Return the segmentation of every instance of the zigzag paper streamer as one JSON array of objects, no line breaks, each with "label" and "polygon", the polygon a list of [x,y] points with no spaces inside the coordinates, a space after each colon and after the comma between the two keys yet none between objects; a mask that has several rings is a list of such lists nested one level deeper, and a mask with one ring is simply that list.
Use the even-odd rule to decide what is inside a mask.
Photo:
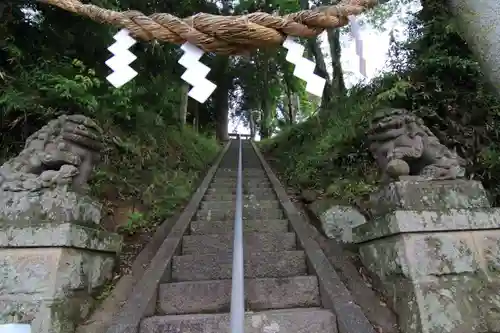
[{"label": "zigzag paper streamer", "polygon": [[117,89],[134,78],[138,73],[128,65],[138,58],[132,53],[128,49],[136,43],[136,40],[129,36],[128,30],[122,28],[113,38],[117,41],[107,49],[114,55],[104,63],[114,71],[105,78]]},{"label": "zigzag paper streamer", "polygon": [[186,42],[180,47],[185,53],[177,62],[187,69],[180,78],[194,87],[189,91],[188,95],[199,102],[204,103],[210,96],[216,88],[216,85],[207,79],[206,77],[210,71],[210,68],[199,61],[204,53],[204,51],[192,44]]},{"label": "zigzag paper streamer", "polygon": [[306,58],[302,57],[305,50],[304,46],[297,42],[295,38],[288,35],[282,46],[288,50],[286,57],[286,60],[295,65],[295,68],[293,74],[306,82],[306,91],[307,91],[317,96],[322,97],[323,91],[327,80],[315,74],[314,75],[315,63]]},{"label": "zigzag paper streamer", "polygon": [[351,33],[355,41],[356,51],[356,53],[359,58],[359,70],[362,75],[366,77],[367,77],[366,72],[366,61],[363,54],[363,44],[361,36],[361,30],[359,24],[356,19],[355,16],[352,15],[348,17],[349,21],[350,21]]}]

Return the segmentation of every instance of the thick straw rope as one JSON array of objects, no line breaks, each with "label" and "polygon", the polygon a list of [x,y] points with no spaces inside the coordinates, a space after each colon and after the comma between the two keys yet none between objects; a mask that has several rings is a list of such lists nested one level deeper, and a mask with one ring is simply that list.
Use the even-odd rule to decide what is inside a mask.
[{"label": "thick straw rope", "polygon": [[341,27],[349,23],[348,16],[357,15],[377,4],[377,0],[345,0],[336,5],[320,7],[312,10],[305,10],[283,16],[276,16],[262,12],[258,12],[241,16],[221,16],[202,13],[183,19],[178,18],[167,13],[158,13],[147,16],[138,11],[129,11],[119,12],[101,8],[91,4],[83,4],[77,0],[38,0],[89,18],[97,22],[110,24],[129,30],[131,35],[146,41],[159,40],[177,44],[181,44],[187,41],[199,47],[205,51],[220,54],[243,54],[259,47],[275,46],[282,43],[286,35],[301,37],[313,37],[321,33],[324,29]]}]

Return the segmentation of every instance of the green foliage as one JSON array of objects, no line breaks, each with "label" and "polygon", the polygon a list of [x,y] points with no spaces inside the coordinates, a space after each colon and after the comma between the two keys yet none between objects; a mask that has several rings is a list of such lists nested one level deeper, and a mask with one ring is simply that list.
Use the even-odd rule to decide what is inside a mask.
[{"label": "green foliage", "polygon": [[[92,193],[112,209],[113,205],[122,202],[132,202],[144,208],[142,213],[132,213],[122,231],[129,234],[151,228],[167,217],[189,198],[197,181],[220,149],[210,133],[198,133],[188,126],[180,128],[178,119],[180,99],[180,71],[175,60],[178,56],[177,46],[139,43],[133,51],[142,55],[131,65],[140,73],[135,79],[119,89],[112,87],[104,78],[110,73],[104,62],[110,55],[106,48],[113,42],[112,35],[117,32],[113,27],[97,24],[50,6],[29,0],[7,0],[8,13],[0,24],[0,33],[9,37],[0,41],[0,127],[2,134],[0,150],[0,162],[19,152],[28,136],[52,119],[62,114],[83,114],[97,120],[104,129],[106,148],[101,164],[91,182]],[[188,7],[197,6],[207,12],[217,12],[217,8],[204,2],[192,1],[176,7],[174,2],[150,3],[145,7],[139,2],[131,0],[118,3],[102,0],[98,4],[107,8],[124,9],[128,6],[148,12],[157,10],[175,12],[172,8],[189,11]],[[202,131],[212,127],[211,105],[199,107],[199,127]],[[38,19],[30,20],[24,14],[27,8],[36,11]]]},{"label": "green foliage", "polygon": [[328,113],[328,119],[319,121],[312,118],[306,122],[281,133],[271,140],[264,141],[262,145],[267,154],[272,156],[278,169],[282,169],[287,181],[294,185],[325,190],[327,195],[348,201],[374,188],[378,178],[376,168],[365,144],[365,133],[372,111],[380,107],[399,107],[411,110],[424,119],[427,125],[446,146],[453,148],[468,161],[467,171],[469,176],[481,180],[491,193],[495,204],[500,203],[500,159],[499,128],[500,100],[485,81],[477,61],[459,35],[456,24],[442,1],[427,0],[423,4],[423,8],[410,23],[410,39],[406,42],[393,45],[391,52],[391,72],[373,80],[368,86],[351,88],[347,98]]},{"label": "green foliage", "polygon": [[111,132],[108,140],[113,146],[106,156],[104,165],[100,168],[93,179],[92,186],[94,195],[112,200],[125,200],[134,199],[147,208],[138,219],[134,214],[124,228],[125,232],[133,233],[140,229],[153,226],[170,216],[179,205],[184,204],[190,197],[200,176],[206,171],[207,164],[211,162],[219,151],[219,147],[214,139],[201,136],[190,128],[180,129],[176,126],[149,126],[143,130],[120,137]]},{"label": "green foliage", "polygon": [[327,119],[320,119],[313,117],[302,123],[285,130],[270,140],[263,140],[260,144],[265,153],[272,156],[275,166],[282,171],[286,182],[292,185],[304,188],[313,188],[321,191],[325,190],[326,194],[335,198],[350,201],[358,195],[365,193],[374,187],[376,176],[376,171],[364,144],[363,135],[373,108],[373,99],[360,98],[367,92],[363,90],[352,89],[349,97],[339,99],[336,109],[331,111]]},{"label": "green foliage", "polygon": [[150,225],[149,221],[146,219],[143,213],[136,211],[132,212],[130,212],[127,220],[125,225],[119,227],[119,231],[123,233],[127,233],[128,235],[132,235],[139,230],[142,230]]}]

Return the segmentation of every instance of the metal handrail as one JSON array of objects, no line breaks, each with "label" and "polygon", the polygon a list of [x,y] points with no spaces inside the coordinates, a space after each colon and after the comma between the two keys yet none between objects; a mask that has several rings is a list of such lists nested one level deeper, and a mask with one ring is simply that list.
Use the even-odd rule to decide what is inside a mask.
[{"label": "metal handrail", "polygon": [[232,277],[231,304],[230,313],[230,321],[231,333],[244,333],[244,317],[245,313],[244,292],[244,266],[243,243],[242,198],[243,194],[242,193],[243,176],[242,169],[242,140],[240,135],[239,140],[238,169],[237,174],[236,201],[234,227],[233,254]]}]

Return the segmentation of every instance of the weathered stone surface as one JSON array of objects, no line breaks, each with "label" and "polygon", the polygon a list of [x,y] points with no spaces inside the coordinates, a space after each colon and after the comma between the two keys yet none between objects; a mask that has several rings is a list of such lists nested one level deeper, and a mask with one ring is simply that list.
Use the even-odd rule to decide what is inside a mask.
[{"label": "weathered stone surface", "polygon": [[26,225],[46,222],[57,223],[64,223],[69,222],[81,224],[94,225],[99,224],[101,217],[101,206],[86,195],[81,195],[69,190],[67,186],[63,186],[50,190],[35,192],[4,192],[0,191],[0,224],[7,224]]},{"label": "weathered stone surface", "polygon": [[469,230],[492,229],[500,228],[500,209],[496,208],[491,208],[487,209],[476,209],[472,210],[462,209],[449,209],[441,212],[433,211],[397,210],[383,216],[378,216],[368,223],[359,226],[353,229],[353,242],[360,243],[397,234],[415,232],[433,232],[446,231]]},{"label": "weathered stone surface", "polygon": [[0,323],[21,321],[31,323],[33,332],[48,333],[73,333],[76,322],[88,313],[92,303],[90,292],[103,285],[112,275],[114,264],[114,253],[110,253],[80,250],[69,248],[9,248],[0,250]]},{"label": "weathered stone surface", "polygon": [[411,180],[401,180],[385,186],[374,198],[375,212],[373,220],[354,229],[354,241],[359,244],[360,258],[370,273],[377,275],[392,307],[397,311],[402,333],[472,333],[495,332],[500,328],[500,297],[496,291],[500,283],[500,208],[491,208],[484,189],[479,182],[459,180],[426,182]]},{"label": "weathered stone surface", "polygon": [[119,252],[121,245],[121,237],[116,234],[71,223],[58,224],[48,223],[36,224],[27,226],[11,225],[0,226],[0,247],[70,247],[91,250],[106,252]]},{"label": "weathered stone surface", "polygon": [[0,250],[0,270],[1,274],[0,289],[2,295],[28,294],[35,298],[55,298],[64,297],[67,291],[85,288],[93,289],[103,285],[106,279],[111,277],[114,261],[114,255],[109,253],[98,253],[68,248],[10,248]]},{"label": "weathered stone surface", "polygon": [[422,180],[441,179],[452,179],[463,178],[465,173],[465,161],[458,156],[455,151],[451,151],[439,142],[436,136],[425,125],[422,119],[404,109],[394,109],[386,108],[378,111],[375,115],[368,133],[368,138],[370,142],[370,150],[383,172],[383,181],[397,180],[402,176],[415,176]]},{"label": "weathered stone surface", "polygon": [[379,276],[384,285],[385,291],[398,313],[402,331],[406,333],[480,332],[493,331],[500,325],[500,317],[496,315],[500,309],[500,296],[490,291],[499,286],[500,258],[499,252],[500,244],[500,230],[443,232],[404,234],[365,243],[360,248],[360,254],[363,262],[369,271]]},{"label": "weathered stone surface", "polygon": [[451,209],[463,209],[486,208],[491,207],[485,190],[481,183],[477,181],[461,180],[445,180],[423,181],[408,179],[402,179],[402,180],[390,183],[381,188],[377,193],[373,194],[369,204],[369,210],[372,216],[385,214],[395,210],[414,210],[418,211],[427,210],[437,210],[441,211]]},{"label": "weathered stone surface", "polygon": [[100,153],[103,147],[102,138],[102,130],[94,121],[82,115],[63,115],[53,120],[26,139],[25,147],[20,154],[4,163],[0,168],[0,195],[6,195],[10,192],[36,192],[42,189],[49,189],[54,187],[71,185],[74,190],[81,193],[88,189],[87,183],[93,167],[100,157]]},{"label": "weathered stone surface", "polygon": [[353,241],[352,229],[367,222],[365,218],[358,210],[350,206],[333,205],[322,211],[317,206],[313,208],[321,222],[321,226],[327,237],[331,238],[335,238],[348,243]]},{"label": "weathered stone surface", "polygon": [[26,224],[4,224],[0,226],[0,323],[15,322],[31,323],[33,333],[74,333],[75,325],[89,313],[93,303],[91,293],[106,283],[112,276],[116,252],[120,250],[121,239],[118,235],[72,223],[35,223],[30,225],[28,220]]},{"label": "weathered stone surface", "polygon": [[120,249],[121,237],[96,229],[101,219],[101,206],[89,197],[87,182],[103,148],[102,131],[94,121],[82,115],[63,115],[47,124],[28,138],[25,147],[20,154],[0,166],[0,323],[13,322],[31,323],[33,333],[73,333],[78,320],[87,315],[92,305],[91,293],[106,283],[112,276],[116,252]]},{"label": "weathered stone surface", "polygon": [[[245,324],[244,331],[248,333],[280,333],[284,332],[291,333],[337,333],[336,316],[329,310],[314,308],[306,308],[304,309],[273,310],[245,314]],[[219,333],[230,331],[230,319],[228,314],[198,314],[196,315],[158,316],[147,318],[141,322],[139,333],[160,333],[164,332]]]},{"label": "weathered stone surface", "polygon": [[0,296],[0,323],[28,323],[31,327],[31,332],[35,332],[52,333],[56,332],[73,333],[75,329],[75,324],[81,319],[88,315],[93,303],[91,296],[83,297],[79,293],[75,293],[63,300],[33,300],[30,296],[20,297]]}]

